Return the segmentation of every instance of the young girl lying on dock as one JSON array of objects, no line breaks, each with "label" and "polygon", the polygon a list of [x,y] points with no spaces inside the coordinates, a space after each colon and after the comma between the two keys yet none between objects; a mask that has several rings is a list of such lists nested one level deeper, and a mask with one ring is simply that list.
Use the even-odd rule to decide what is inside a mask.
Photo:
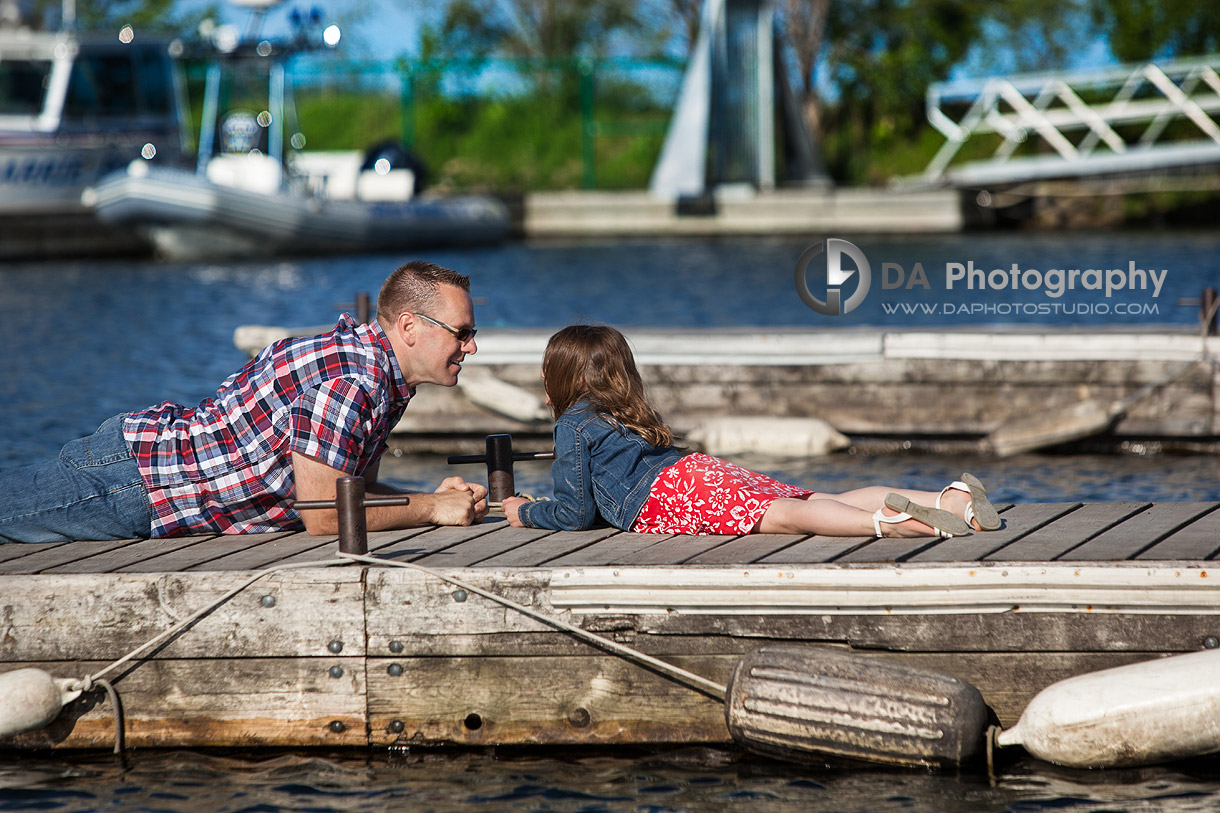
[{"label": "young girl lying on dock", "polygon": [[783,483],[706,454],[685,454],[674,447],[673,433],[645,398],[643,384],[630,349],[621,332],[607,326],[573,325],[560,330],[549,341],[542,364],[546,397],[555,417],[554,499],[533,501],[518,497],[504,499],[503,509],[510,524],[520,527],[577,530],[590,528],[599,515],[620,530],[642,533],[741,535],[753,532],[839,536],[947,536],[1000,528],[1000,520],[979,479],[967,474],[938,493],[873,486],[830,495]]}]

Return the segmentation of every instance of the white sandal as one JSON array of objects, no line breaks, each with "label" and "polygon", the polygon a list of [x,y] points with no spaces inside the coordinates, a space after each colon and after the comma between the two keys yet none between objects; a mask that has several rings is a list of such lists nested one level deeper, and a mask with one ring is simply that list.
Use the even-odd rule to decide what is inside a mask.
[{"label": "white sandal", "polygon": [[972,528],[959,517],[945,510],[920,505],[899,494],[891,493],[885,497],[885,507],[898,512],[896,515],[888,516],[882,513],[884,509],[878,509],[873,515],[874,529],[877,537],[883,537],[881,524],[895,524],[913,519],[931,527],[939,537],[944,538],[970,533]]},{"label": "white sandal", "polygon": [[941,509],[941,500],[948,491],[955,490],[967,493],[971,499],[964,512],[965,521],[973,529],[973,522],[977,521],[981,530],[990,531],[999,529],[1002,525],[999,515],[994,506],[988,499],[986,490],[980,480],[975,476],[969,473],[963,473],[962,480],[951,483],[942,490],[935,503],[936,508]]}]

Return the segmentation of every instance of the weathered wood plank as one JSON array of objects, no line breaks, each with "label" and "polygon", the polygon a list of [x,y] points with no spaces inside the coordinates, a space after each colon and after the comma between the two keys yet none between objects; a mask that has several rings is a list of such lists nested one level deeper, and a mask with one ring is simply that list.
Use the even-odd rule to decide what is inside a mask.
[{"label": "weathered wood plank", "polygon": [[[250,573],[175,573],[167,574],[87,574],[0,576],[0,661],[11,663],[39,660],[116,660],[216,601],[249,579]],[[213,658],[329,656],[331,642],[339,641],[346,656],[363,653],[365,634],[362,568],[304,569],[267,574],[157,650],[159,657]]]},{"label": "weathered wood plank", "polygon": [[1012,727],[1034,696],[1051,684],[1077,675],[1155,658],[1156,653],[1043,653],[1033,656],[1022,653],[981,653],[969,655],[918,654],[912,655],[886,653],[883,657],[912,665],[936,669],[960,677],[975,686],[998,717],[1001,727]]},{"label": "weathered wood plank", "polygon": [[288,535],[291,531],[272,534],[236,535],[218,535],[206,538],[199,543],[185,547],[180,547],[158,555],[115,568],[115,572],[133,573],[180,572],[197,568],[206,569],[206,564],[235,552],[243,550],[252,545],[270,541]]},{"label": "weathered wood plank", "polygon": [[874,537],[837,537],[811,536],[794,545],[788,546],[772,554],[759,558],[758,563],[768,564],[822,563],[836,560],[840,557],[857,550],[873,542]]},{"label": "weathered wood plank", "polygon": [[684,562],[699,554],[722,544],[737,537],[725,535],[708,535],[702,536],[676,535],[621,557],[617,562],[626,565],[677,564]]},{"label": "weathered wood plank", "polygon": [[550,530],[527,528],[514,528],[504,524],[492,533],[482,535],[415,560],[417,564],[430,567],[468,567],[489,558],[525,545],[532,541],[548,536],[554,532]]},{"label": "weathered wood plank", "polygon": [[[860,649],[902,652],[998,652],[1015,653],[1082,652],[1146,652],[1187,653],[1203,648],[1208,637],[1216,634],[1217,619],[1214,615],[1078,612],[1071,613],[1017,612],[999,613],[969,613],[926,615],[863,615],[841,614],[702,616],[684,613],[647,615],[616,619],[616,635],[633,634],[634,645],[651,654],[736,651],[746,641],[806,642],[815,645],[845,645]],[[429,649],[430,654],[463,654],[456,648],[449,652]],[[529,643],[525,635],[517,637],[520,646]]]},{"label": "weathered wood plank", "polygon": [[[370,654],[385,656],[428,652],[433,640],[466,637],[502,633],[532,633],[555,637],[555,628],[477,594],[469,595],[447,582],[428,574],[405,568],[373,568],[368,570],[365,580],[365,610]],[[561,615],[550,604],[549,589],[552,572],[548,570],[480,570],[458,571],[463,581],[537,610],[547,616]],[[478,655],[481,649],[475,644],[461,654]]]},{"label": "weathered wood plank", "polygon": [[974,533],[941,541],[934,546],[911,557],[910,562],[961,562],[978,561],[995,553],[1011,543],[1079,508],[1081,503],[1041,503],[1017,505],[1001,514],[1005,525],[996,531]]},{"label": "weathered wood plank", "polygon": [[493,556],[480,562],[480,566],[491,567],[536,567],[562,556],[584,548],[620,531],[612,527],[582,531],[559,531],[532,541],[520,547]]},{"label": "weathered wood plank", "polygon": [[[1207,613],[1192,614],[1168,609],[1163,613],[1080,611],[937,612],[930,614],[823,612],[804,613],[799,605],[786,613],[569,613],[552,605],[552,597],[576,571],[533,569],[458,571],[466,582],[506,596],[547,616],[557,617],[652,654],[709,654],[738,651],[752,641],[786,640],[849,645],[864,649],[935,652],[1196,651],[1216,631],[1216,615]],[[367,604],[370,656],[456,656],[580,654],[593,645],[477,595],[462,595],[453,585],[427,575],[400,569],[376,569],[369,571]],[[1184,581],[1198,581],[1203,569],[1181,574]]]},{"label": "weathered wood plank", "polygon": [[847,551],[833,560],[837,563],[879,563],[904,561],[938,544],[939,540],[932,537],[918,537],[914,538],[876,538],[865,544]]},{"label": "weathered wood plank", "polygon": [[554,567],[577,565],[607,565],[619,563],[624,557],[669,538],[669,535],[657,534],[643,534],[620,532],[581,549],[551,560],[548,565]]},{"label": "weathered wood plank", "polygon": [[1215,510],[1217,503],[1191,502],[1176,503],[1158,503],[1118,525],[1096,536],[1066,554],[1063,559],[1072,561],[1083,560],[1123,560],[1133,557],[1146,548],[1205,514]]},{"label": "weathered wood plank", "polygon": [[1215,510],[1204,515],[1184,526],[1135,556],[1136,559],[1160,560],[1204,560],[1215,557],[1220,551],[1220,510]]},{"label": "weathered wood plank", "polygon": [[492,533],[499,528],[507,527],[504,521],[486,520],[481,524],[469,526],[425,526],[420,533],[415,533],[386,545],[379,545],[376,551],[376,555],[383,558],[410,561],[450,548],[468,540]]},{"label": "weathered wood plank", "polygon": [[[338,539],[333,539],[317,547],[306,549],[294,555],[287,555],[276,561],[275,566],[294,566],[307,563],[321,563],[340,561]],[[430,528],[414,528],[414,529],[371,532],[367,534],[368,551],[376,555],[379,549],[386,548],[427,532]]]},{"label": "weathered wood plank", "polygon": [[726,564],[747,564],[762,560],[800,542],[807,535],[754,534],[749,534],[731,540],[688,559],[685,563],[705,565]]},{"label": "weathered wood plank", "polygon": [[237,570],[259,570],[274,566],[286,559],[308,552],[323,549],[323,553],[337,549],[337,536],[312,536],[302,531],[288,534],[270,534],[244,535],[239,538],[247,541],[246,546],[241,546],[225,555],[185,569],[190,570],[224,571]]},{"label": "weathered wood plank", "polygon": [[147,539],[120,547],[83,559],[73,561],[44,569],[42,573],[95,573],[116,572],[133,565],[149,561],[157,557],[215,539],[215,535]]},{"label": "weathered wood plank", "polygon": [[1021,561],[1052,561],[1096,535],[1120,523],[1148,507],[1149,503],[1088,503],[1016,540],[995,552],[982,558],[986,560]]},{"label": "weathered wood plank", "polygon": [[[619,743],[727,741],[722,703],[624,660],[602,655],[561,658],[437,658],[369,661],[369,715],[372,742],[379,744],[458,744]],[[1078,674],[1147,659],[1147,653],[1052,653],[1033,658],[1022,654],[977,653],[968,655],[868,653],[867,657],[878,657],[955,674],[976,685],[1005,727],[1013,724],[1034,694],[1051,683]],[[672,658],[674,664],[722,682],[737,662],[735,655]]]},{"label": "weathered wood plank", "polygon": [[[228,747],[367,746],[366,721],[366,683],[363,658],[287,658],[172,660],[151,660],[130,667],[119,677],[110,676],[124,706],[126,745],[130,747]],[[113,708],[100,689],[68,705],[62,715],[47,728],[19,736],[5,744],[22,749],[65,748],[112,748],[115,734]],[[79,677],[102,668],[102,662],[59,662],[30,663],[59,677]]]},{"label": "weathered wood plank", "polygon": [[37,553],[75,543],[63,542],[56,543],[39,543],[35,544],[19,543],[6,543],[0,544],[0,573],[9,572],[6,563]]},{"label": "weathered wood plank", "polygon": [[[687,742],[725,741],[728,736],[721,702],[629,662],[599,652],[583,656],[553,657],[370,659],[369,664],[369,718],[371,738],[375,744],[521,744]],[[721,681],[726,680],[738,657],[734,656],[675,657],[676,665]],[[401,674],[391,674],[391,667],[401,668]]]},{"label": "weathered wood plank", "polygon": [[122,540],[118,541],[78,541],[63,545],[39,546],[38,552],[4,563],[3,572],[13,574],[33,574],[79,562],[83,562],[93,557],[128,546],[138,544],[140,540]]}]

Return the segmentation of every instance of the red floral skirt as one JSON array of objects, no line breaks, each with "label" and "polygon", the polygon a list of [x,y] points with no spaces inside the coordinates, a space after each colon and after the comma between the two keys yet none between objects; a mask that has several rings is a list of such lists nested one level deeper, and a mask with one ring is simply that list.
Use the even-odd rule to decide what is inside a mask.
[{"label": "red floral skirt", "polygon": [[632,530],[638,533],[661,533],[706,535],[713,534],[736,535],[749,533],[774,500],[781,498],[804,498],[815,492],[784,483],[709,455],[694,453],[686,456],[660,473],[650,489],[650,493]]}]

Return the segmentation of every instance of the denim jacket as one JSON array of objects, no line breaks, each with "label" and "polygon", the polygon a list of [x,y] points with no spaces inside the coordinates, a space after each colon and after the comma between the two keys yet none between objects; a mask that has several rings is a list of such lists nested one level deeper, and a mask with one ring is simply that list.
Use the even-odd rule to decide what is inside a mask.
[{"label": "denim jacket", "polygon": [[671,447],[654,447],[636,433],[601,418],[588,402],[580,401],[563,413],[556,422],[554,436],[556,457],[552,469],[554,481],[554,499],[527,503],[520,506],[518,516],[526,527],[568,530],[582,530],[591,527],[599,514],[609,523],[622,530],[630,530],[648,498],[652,485],[661,471],[681,459],[682,453]]}]

